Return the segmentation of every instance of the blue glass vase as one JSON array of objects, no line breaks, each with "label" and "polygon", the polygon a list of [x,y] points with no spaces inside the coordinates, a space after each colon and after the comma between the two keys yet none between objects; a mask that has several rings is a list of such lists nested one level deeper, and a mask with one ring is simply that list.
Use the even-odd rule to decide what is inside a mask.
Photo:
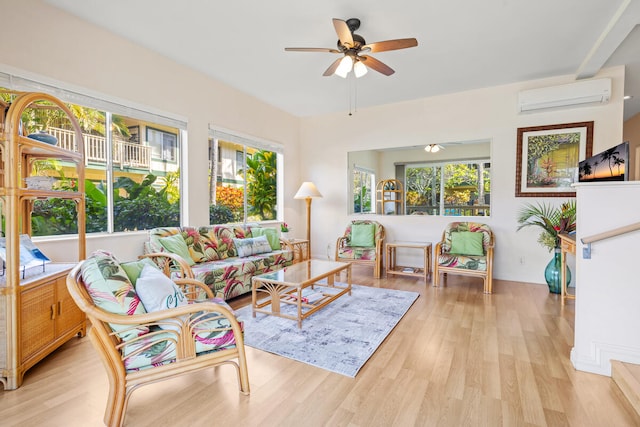
[{"label": "blue glass vase", "polygon": [[[555,248],[553,257],[547,265],[545,269],[545,279],[547,283],[549,288],[549,292],[556,294],[561,294],[562,290],[561,277],[561,254],[559,248]],[[567,287],[571,281],[571,272],[568,266],[566,268],[566,281]]]}]

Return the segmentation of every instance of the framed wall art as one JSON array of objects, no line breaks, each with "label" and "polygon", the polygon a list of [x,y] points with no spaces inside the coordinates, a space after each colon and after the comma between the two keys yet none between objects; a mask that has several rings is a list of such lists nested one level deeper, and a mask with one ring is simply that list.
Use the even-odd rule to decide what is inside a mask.
[{"label": "framed wall art", "polygon": [[610,148],[585,159],[579,162],[579,182],[619,181],[625,181],[629,180],[628,166],[629,162],[629,142],[627,141]]},{"label": "framed wall art", "polygon": [[517,134],[516,181],[515,197],[575,197],[575,191],[570,185],[579,181],[579,161],[592,156],[593,142],[593,131],[594,121],[571,123],[519,128]]}]

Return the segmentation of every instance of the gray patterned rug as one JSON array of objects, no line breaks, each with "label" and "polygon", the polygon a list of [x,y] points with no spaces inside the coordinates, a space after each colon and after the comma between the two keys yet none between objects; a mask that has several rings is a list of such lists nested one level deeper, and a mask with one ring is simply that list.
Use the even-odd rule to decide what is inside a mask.
[{"label": "gray patterned rug", "polygon": [[[352,295],[345,294],[309,317],[302,322],[302,329],[298,328],[296,321],[258,313],[253,319],[250,305],[236,311],[239,318],[244,321],[245,345],[299,361],[353,378],[406,313],[420,294],[412,292],[353,285]],[[294,316],[296,307],[283,303],[281,311],[290,310]]]}]

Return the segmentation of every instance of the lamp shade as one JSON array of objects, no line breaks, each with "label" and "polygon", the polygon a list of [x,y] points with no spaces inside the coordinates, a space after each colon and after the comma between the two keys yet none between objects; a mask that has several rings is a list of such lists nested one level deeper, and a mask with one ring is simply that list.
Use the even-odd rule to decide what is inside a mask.
[{"label": "lamp shade", "polygon": [[335,74],[343,78],[346,78],[348,73],[352,70],[353,66],[353,59],[349,56],[345,56],[340,62],[339,66],[338,67],[335,72]]},{"label": "lamp shade", "polygon": [[364,76],[367,72],[367,68],[361,61],[357,61],[354,65],[353,67],[353,71],[355,75],[356,79],[357,78]]},{"label": "lamp shade", "polygon": [[294,199],[318,198],[324,197],[320,193],[315,185],[311,182],[303,182],[295,195],[294,194]]}]

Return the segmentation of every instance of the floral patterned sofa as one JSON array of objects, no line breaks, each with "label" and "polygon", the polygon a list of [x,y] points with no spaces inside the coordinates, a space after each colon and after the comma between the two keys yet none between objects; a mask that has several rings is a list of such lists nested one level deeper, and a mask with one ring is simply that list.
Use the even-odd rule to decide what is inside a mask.
[{"label": "floral patterned sofa", "polygon": [[251,291],[251,280],[253,276],[283,268],[293,263],[293,251],[289,244],[280,240],[276,229],[237,225],[212,225],[197,227],[163,227],[150,230],[149,239],[145,246],[145,253],[174,253],[185,259],[189,265],[189,270],[178,273],[186,277],[191,277],[204,283],[212,290],[215,296],[227,300]]}]

